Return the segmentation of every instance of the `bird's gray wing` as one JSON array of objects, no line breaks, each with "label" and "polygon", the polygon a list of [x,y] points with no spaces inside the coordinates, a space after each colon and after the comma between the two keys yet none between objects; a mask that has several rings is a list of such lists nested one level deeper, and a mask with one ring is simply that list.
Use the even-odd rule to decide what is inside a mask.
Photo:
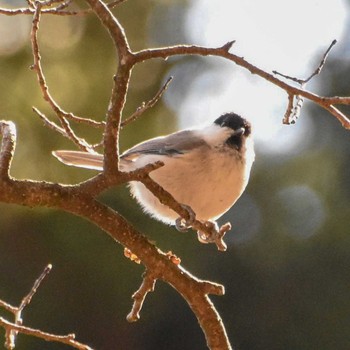
[{"label": "bird's gray wing", "polygon": [[168,156],[174,156],[183,154],[195,148],[202,146],[207,145],[205,141],[201,137],[197,136],[195,132],[191,130],[183,130],[163,137],[159,137],[146,141],[135,146],[123,153],[121,157],[126,160],[132,160],[136,159],[139,155],[144,154],[150,154]]}]

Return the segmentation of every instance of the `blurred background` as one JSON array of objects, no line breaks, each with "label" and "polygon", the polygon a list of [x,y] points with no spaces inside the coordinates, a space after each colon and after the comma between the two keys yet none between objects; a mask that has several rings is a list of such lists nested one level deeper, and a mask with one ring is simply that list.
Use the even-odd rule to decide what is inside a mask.
[{"label": "blurred background", "polygon": [[[306,101],[298,122],[290,127],[281,124],[288,98],[284,92],[229,62],[217,58],[177,57],[167,61],[155,60],[139,65],[134,70],[124,115],[129,117],[142,102],[151,99],[168,77],[174,75],[174,80],[160,102],[121,133],[121,150],[151,137],[210,122],[224,112],[235,111],[252,120],[255,129],[257,157],[247,191],[220,222],[232,221],[233,229],[227,236],[228,250],[222,254],[213,245],[200,245],[194,232],[182,234],[145,216],[125,188],[109,189],[100,199],[120,212],[164,251],[171,250],[182,259],[182,265],[197,277],[225,284],[226,296],[212,298],[222,317],[234,349],[244,350],[315,350],[350,350],[350,135],[332,115]],[[139,322],[130,325],[125,318],[131,307],[131,295],[140,285],[143,268],[124,258],[123,249],[100,230],[82,219],[63,212],[41,208],[32,209],[0,203],[0,298],[17,306],[46,265],[52,262],[53,270],[23,314],[25,325],[57,334],[76,333],[78,340],[100,350],[206,349],[205,340],[195,318],[184,301],[170,286],[158,282],[155,292],[147,297]],[[350,41],[349,2],[345,0],[246,1],[240,0],[136,0],[125,2],[113,11],[124,26],[133,50],[180,43],[220,46],[230,40],[237,40],[231,51],[268,71],[276,70],[300,78],[307,77],[316,67],[333,39],[338,40],[321,75],[314,78],[307,88],[321,95],[350,95]],[[42,124],[31,108],[35,106],[52,118],[53,114],[43,100],[34,73],[28,68],[33,62],[30,45],[31,16],[8,17],[0,15],[0,118],[15,121],[18,131],[18,141],[12,172],[15,177],[75,184],[94,175],[93,171],[70,168],[59,163],[50,155],[54,149],[75,149],[71,143]],[[51,93],[62,108],[81,116],[103,120],[107,107],[116,65],[115,53],[110,38],[94,15],[74,17],[43,16],[39,35],[43,66]],[[19,335],[18,349],[65,349],[69,347]],[[76,131],[93,143],[101,139],[101,131],[77,125]],[[25,7],[27,1],[1,0],[0,7]],[[72,8],[85,7],[84,1],[76,1]]]}]

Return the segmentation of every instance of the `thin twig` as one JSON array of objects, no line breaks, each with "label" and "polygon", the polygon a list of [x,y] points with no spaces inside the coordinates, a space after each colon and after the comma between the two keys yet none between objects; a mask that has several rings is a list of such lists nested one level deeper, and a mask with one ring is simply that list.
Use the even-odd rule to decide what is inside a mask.
[{"label": "thin twig", "polygon": [[[52,268],[52,264],[49,264],[35,282],[28,294],[23,298],[19,306],[17,307],[12,306],[4,302],[1,302],[0,305],[10,312],[14,315],[14,321],[15,325],[22,325],[23,320],[22,319],[22,312],[26,306],[30,303],[32,298],[36,292],[44,278],[48,275]],[[17,332],[14,328],[7,327],[5,336],[6,340],[5,344],[8,349],[14,349]]]},{"label": "thin twig", "polygon": [[17,308],[12,306],[12,305],[9,304],[2,300],[0,300],[0,307],[4,308],[5,310],[9,311],[9,312],[14,314],[16,312]]},{"label": "thin twig", "polygon": [[50,264],[48,264],[45,268],[41,274],[34,283],[31,289],[27,295],[23,298],[18,308],[19,311],[21,311],[30,303],[32,298],[37,291],[37,290],[45,278],[50,272],[52,269],[52,265]]},{"label": "thin twig", "polygon": [[59,4],[63,3],[64,0],[35,0],[34,3],[34,5],[36,5],[40,4],[41,7],[50,7],[54,5],[55,4],[59,3]]},{"label": "thin twig", "polygon": [[[295,95],[288,93],[288,100],[289,100],[287,109],[283,119],[283,123],[288,125],[290,124],[294,124],[298,118],[299,118],[304,101],[304,97],[299,94]],[[321,73],[321,71],[324,66],[329,53],[334,45],[338,42],[334,39],[331,44],[326,51],[323,56],[321,61],[318,66],[313,73],[311,73],[309,77],[305,79],[298,78],[289,76],[278,72],[277,71],[273,71],[274,74],[284,77],[284,78],[295,82],[299,84],[301,89],[304,90],[307,84],[312,78]]]},{"label": "thin twig", "polygon": [[61,135],[70,139],[65,130],[52,121],[50,120],[41,112],[35,107],[32,107],[32,109],[40,118],[44,123],[45,125],[46,126],[55,131],[61,134]]},{"label": "thin twig", "polygon": [[122,128],[139,118],[145,111],[151,108],[159,101],[173,79],[173,78],[174,77],[170,76],[165,83],[152,99],[147,102],[147,103],[143,102],[141,106],[137,108],[135,112],[129,117],[123,121],[121,123],[121,128]]},{"label": "thin twig", "polygon": [[90,347],[75,340],[75,335],[71,334],[62,336],[60,335],[56,335],[39,330],[23,326],[22,321],[21,314],[25,307],[28,306],[41,284],[52,268],[52,264],[48,264],[38,278],[37,278],[28,294],[23,298],[19,306],[17,307],[12,306],[1,300],[0,301],[0,306],[14,314],[15,318],[14,323],[8,321],[1,317],[0,318],[0,326],[5,329],[5,347],[10,350],[14,349],[16,336],[19,333],[30,335],[49,341],[58,342],[69,345],[77,349],[84,350],[93,350]]},{"label": "thin twig", "polygon": [[[24,334],[42,339],[46,341],[54,342],[58,342],[64,344],[66,344],[74,348],[81,350],[93,350],[92,348],[75,340],[75,334],[61,335],[55,335],[50,333],[44,332],[40,330],[27,327],[21,325],[17,325],[8,321],[1,317],[0,318],[0,326],[8,330],[12,330],[22,334]],[[5,343],[5,346],[9,349],[14,349],[14,345]]]},{"label": "thin twig", "polygon": [[34,8],[33,1],[31,0],[26,0],[27,3],[30,8]]},{"label": "thin twig", "polygon": [[277,71],[273,71],[274,74],[281,76],[286,79],[293,81],[301,85],[305,84],[310,81],[313,77],[320,74],[325,64],[329,54],[334,45],[337,43],[337,40],[333,40],[332,42],[324,54],[321,61],[318,66],[315,70],[308,78],[302,79],[283,74]]},{"label": "thin twig", "polygon": [[66,113],[65,116],[66,118],[71,120],[77,123],[82,124],[96,128],[104,128],[106,124],[105,121],[98,121],[88,118],[83,117],[79,117],[75,115],[72,113]]},{"label": "thin twig", "polygon": [[146,297],[149,292],[153,292],[155,287],[156,279],[152,273],[148,270],[147,269],[145,273],[144,274],[142,283],[140,287],[132,296],[132,297],[134,301],[132,308],[130,312],[127,316],[127,321],[132,322],[138,321],[140,318],[140,312],[141,310]]},{"label": "thin twig", "polygon": [[[48,102],[50,106],[54,111],[59,119],[63,129],[69,138],[81,149],[88,152],[92,152],[92,147],[83,139],[77,136],[74,132],[69,123],[67,117],[71,119],[75,117],[70,113],[63,111],[51,96],[42,68],[41,63],[41,56],[39,50],[38,39],[37,34],[38,32],[42,5],[39,1],[34,4],[36,5],[35,12],[33,18],[31,35],[32,49],[34,59],[34,63],[32,67],[36,72],[38,80],[44,99]],[[37,110],[34,111],[37,113]]]}]

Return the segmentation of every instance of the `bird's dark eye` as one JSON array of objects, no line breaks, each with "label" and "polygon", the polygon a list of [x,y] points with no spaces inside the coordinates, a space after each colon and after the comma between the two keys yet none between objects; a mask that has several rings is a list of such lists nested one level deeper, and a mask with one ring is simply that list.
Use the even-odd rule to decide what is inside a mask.
[{"label": "bird's dark eye", "polygon": [[238,150],[240,150],[242,146],[243,142],[242,137],[242,135],[233,135],[229,137],[226,142],[227,145]]}]

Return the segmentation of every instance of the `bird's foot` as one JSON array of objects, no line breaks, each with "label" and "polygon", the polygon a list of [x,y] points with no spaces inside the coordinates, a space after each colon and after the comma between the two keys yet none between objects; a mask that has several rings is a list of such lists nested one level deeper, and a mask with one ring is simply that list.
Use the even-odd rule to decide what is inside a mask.
[{"label": "bird's foot", "polygon": [[181,204],[181,207],[185,210],[186,210],[189,216],[188,220],[181,217],[180,217],[175,220],[175,226],[178,231],[182,232],[186,232],[192,225],[195,221],[196,220],[196,216],[194,212],[191,207],[187,206],[188,205]]}]

